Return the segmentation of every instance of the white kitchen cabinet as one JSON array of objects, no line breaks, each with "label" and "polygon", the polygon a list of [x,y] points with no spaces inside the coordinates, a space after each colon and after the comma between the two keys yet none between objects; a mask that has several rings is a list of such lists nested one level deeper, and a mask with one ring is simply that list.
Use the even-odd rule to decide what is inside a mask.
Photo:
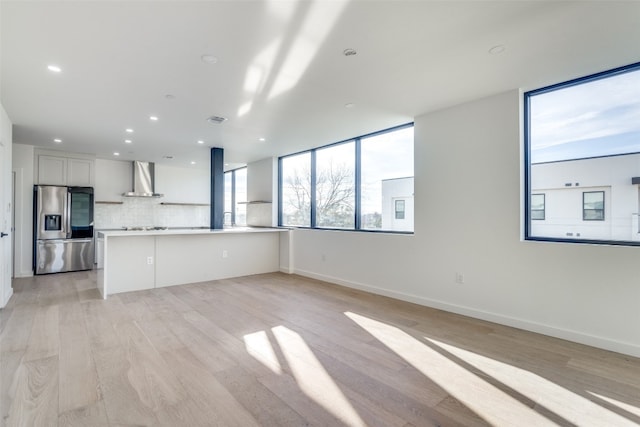
[{"label": "white kitchen cabinet", "polygon": [[67,185],[72,186],[85,186],[89,187],[93,186],[94,162],[93,160],[69,158],[67,162]]},{"label": "white kitchen cabinet", "polygon": [[38,175],[36,181],[37,184],[46,185],[67,185],[67,159],[62,157],[56,157],[43,155],[39,155],[38,158],[38,169],[37,167]]},{"label": "white kitchen cabinet", "polygon": [[37,172],[36,183],[42,185],[58,185],[81,186],[93,186],[94,166],[94,160],[39,154],[37,157]]}]

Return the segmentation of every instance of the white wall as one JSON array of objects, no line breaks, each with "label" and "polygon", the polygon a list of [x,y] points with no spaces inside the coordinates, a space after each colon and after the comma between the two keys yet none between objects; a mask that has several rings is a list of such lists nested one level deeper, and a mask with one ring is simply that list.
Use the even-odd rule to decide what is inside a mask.
[{"label": "white wall", "polygon": [[[210,199],[210,173],[208,169],[196,168],[186,168],[155,164],[155,191],[165,196],[159,201],[177,203],[191,203],[208,204]],[[131,161],[96,159],[95,184],[95,201],[122,201],[124,192],[132,192],[132,178],[133,170]]]},{"label": "white wall", "polygon": [[272,203],[247,204],[247,226],[277,226],[277,207],[278,163],[277,158],[267,158],[262,160],[247,164],[247,198],[248,202],[265,201]]},{"label": "white wall", "polygon": [[156,192],[164,194],[163,202],[184,203],[191,203],[210,204],[210,186],[211,182],[209,169],[184,168],[155,164],[155,184]]},{"label": "white wall", "polygon": [[95,201],[113,201],[118,202],[122,200],[122,194],[126,192],[132,191],[132,162],[128,161],[119,161],[100,159],[95,159],[95,178],[94,191]]},{"label": "white wall", "polygon": [[29,145],[16,144],[12,144],[13,152],[12,158],[13,162],[12,168],[16,177],[15,211],[16,215],[15,228],[15,246],[14,273],[15,277],[27,277],[32,276],[32,258],[33,236],[32,227],[33,205],[34,165],[34,147]]},{"label": "white wall", "polygon": [[[415,302],[634,355],[640,357],[640,309],[640,270],[637,263],[640,248],[521,241],[521,164],[520,93],[513,91],[417,117],[415,123],[415,235],[404,235],[308,230],[294,230],[291,240],[293,255],[289,265],[294,272]],[[464,284],[456,284],[456,271],[464,275]]]}]

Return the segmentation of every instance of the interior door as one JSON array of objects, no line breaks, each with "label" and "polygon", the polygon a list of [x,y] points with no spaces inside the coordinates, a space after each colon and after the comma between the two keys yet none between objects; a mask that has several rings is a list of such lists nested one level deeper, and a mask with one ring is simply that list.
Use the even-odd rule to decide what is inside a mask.
[{"label": "interior door", "polygon": [[10,196],[7,185],[11,178],[11,168],[5,168],[5,144],[0,140],[0,164],[2,168],[0,172],[0,232],[2,237],[0,239],[0,307],[4,307],[11,292],[11,270],[10,266],[11,260],[11,246],[10,231],[11,207]]}]

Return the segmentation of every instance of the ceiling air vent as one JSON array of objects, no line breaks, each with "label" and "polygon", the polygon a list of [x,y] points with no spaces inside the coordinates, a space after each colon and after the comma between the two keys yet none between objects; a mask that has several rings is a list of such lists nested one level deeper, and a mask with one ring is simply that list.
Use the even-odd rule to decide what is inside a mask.
[{"label": "ceiling air vent", "polygon": [[208,118],[207,117],[207,121],[213,124],[220,124],[226,121],[227,119],[227,118],[219,116],[212,116]]}]

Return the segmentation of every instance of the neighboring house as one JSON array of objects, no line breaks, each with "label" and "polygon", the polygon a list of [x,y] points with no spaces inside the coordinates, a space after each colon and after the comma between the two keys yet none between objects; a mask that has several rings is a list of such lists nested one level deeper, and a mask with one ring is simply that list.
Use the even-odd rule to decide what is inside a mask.
[{"label": "neighboring house", "polygon": [[640,153],[531,164],[531,235],[539,237],[633,241],[640,241],[638,214],[640,210]]},{"label": "neighboring house", "polygon": [[414,177],[406,177],[402,178],[398,178],[382,180],[382,229],[393,231],[413,231],[414,223]]}]

